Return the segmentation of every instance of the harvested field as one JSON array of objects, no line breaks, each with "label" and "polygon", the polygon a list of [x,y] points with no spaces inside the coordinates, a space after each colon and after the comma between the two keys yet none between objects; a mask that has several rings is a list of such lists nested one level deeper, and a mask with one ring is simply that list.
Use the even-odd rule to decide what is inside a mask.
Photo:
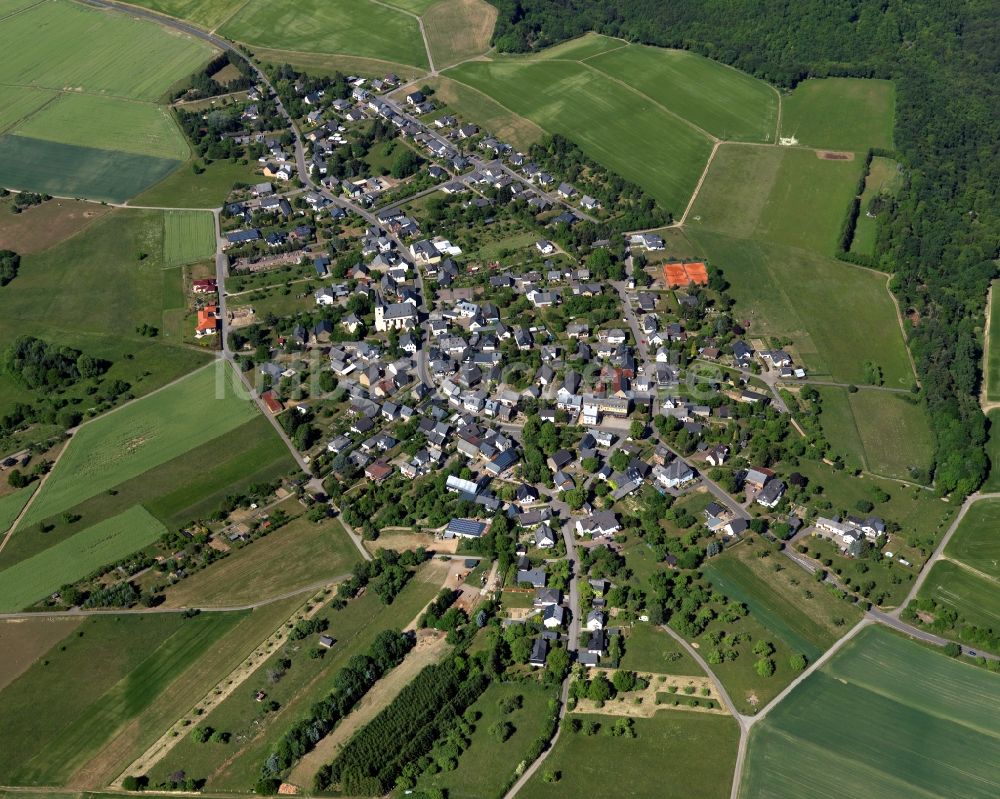
[{"label": "harvested field", "polygon": [[4,657],[0,662],[0,692],[29,668],[34,662],[67,636],[85,620],[81,617],[73,618],[55,618],[48,617],[35,619],[25,618],[0,621],[0,651],[4,651]]},{"label": "harvested field", "polygon": [[486,52],[490,47],[490,41],[497,16],[497,8],[484,0],[440,0],[432,5],[421,15],[432,56],[438,69],[451,65]]},{"label": "harvested field", "polygon": [[[0,249],[11,249],[23,255],[34,254],[48,249],[75,235],[111,210],[108,206],[75,200],[53,200],[24,210],[19,214],[6,216],[0,230]],[[0,208],[0,212],[7,211],[5,202]]]}]

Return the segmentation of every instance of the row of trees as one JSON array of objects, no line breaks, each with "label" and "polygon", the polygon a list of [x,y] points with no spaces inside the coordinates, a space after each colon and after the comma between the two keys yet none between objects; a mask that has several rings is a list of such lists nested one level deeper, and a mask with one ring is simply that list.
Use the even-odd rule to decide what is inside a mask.
[{"label": "row of trees", "polygon": [[385,630],[377,636],[365,654],[355,655],[334,675],[331,693],[311,707],[309,716],[298,721],[282,736],[263,765],[261,779],[257,787],[257,793],[274,793],[281,782],[277,777],[312,749],[356,704],[381,677],[401,662],[413,644],[412,638],[394,630]]}]

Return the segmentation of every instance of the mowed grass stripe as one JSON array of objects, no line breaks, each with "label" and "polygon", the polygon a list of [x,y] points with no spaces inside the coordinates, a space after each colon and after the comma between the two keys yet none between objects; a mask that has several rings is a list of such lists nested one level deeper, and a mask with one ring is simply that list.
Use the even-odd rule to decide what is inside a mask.
[{"label": "mowed grass stripe", "polygon": [[167,211],[164,216],[164,266],[177,266],[212,258],[216,249],[216,235],[214,217],[210,212],[186,211]]},{"label": "mowed grass stripe", "polygon": [[181,160],[79,146],[16,135],[5,135],[0,138],[0,184],[15,189],[36,191],[62,197],[84,198],[119,203],[123,202],[166,177],[181,164]]},{"label": "mowed grass stripe", "polygon": [[26,607],[66,584],[75,582],[99,568],[128,556],[153,542],[166,532],[166,528],[142,507],[137,505],[123,513],[85,529],[68,539],[0,572],[0,612],[15,612]]},{"label": "mowed grass stripe", "polygon": [[0,29],[0,52],[5,53],[0,68],[0,82],[116,95],[152,101],[157,100],[170,85],[190,74],[211,56],[213,48],[197,39],[127,15],[100,10],[64,0],[50,0],[5,20]]},{"label": "mowed grass stripe", "polygon": [[223,434],[254,418],[258,411],[246,396],[232,368],[222,363],[213,363],[157,393],[104,416],[80,428],[58,462],[24,521],[26,526],[67,509],[94,495],[183,454],[207,440]]},{"label": "mowed grass stripe", "polygon": [[580,145],[589,156],[642,187],[678,217],[685,207],[711,151],[711,141],[682,120],[595,69],[583,64],[562,61],[522,59],[497,62],[470,62],[446,71],[447,76],[478,89],[513,111],[535,122],[549,132],[562,134]]},{"label": "mowed grass stripe", "polygon": [[589,58],[587,63],[613,77],[623,81],[664,106],[720,138],[741,141],[770,142],[774,140],[777,113],[778,95],[769,85],[749,75],[690,52],[638,45],[629,45]]},{"label": "mowed grass stripe", "polygon": [[167,110],[154,104],[85,94],[64,93],[12,130],[17,135],[83,147],[122,152],[184,161],[191,152],[180,131]]},{"label": "mowed grass stripe", "polygon": [[198,618],[195,624],[186,623],[149,653],[147,658],[99,699],[76,723],[64,729],[39,752],[16,769],[12,777],[15,782],[31,785],[61,783],[91,757],[127,720],[135,717],[151,704],[162,689],[191,665],[215,642],[248,613],[217,613]]},{"label": "mowed grass stripe", "polygon": [[427,57],[417,20],[413,15],[366,0],[301,0],[295,3],[274,3],[269,0],[250,0],[220,28],[220,33],[228,38],[264,47],[308,52],[353,55],[402,63],[427,68]]}]

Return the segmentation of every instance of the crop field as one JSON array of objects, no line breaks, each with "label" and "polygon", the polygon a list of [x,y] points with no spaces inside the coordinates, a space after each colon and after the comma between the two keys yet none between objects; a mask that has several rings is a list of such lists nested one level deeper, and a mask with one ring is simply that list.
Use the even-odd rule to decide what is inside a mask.
[{"label": "crop field", "polygon": [[29,88],[13,86],[0,86],[0,133],[4,133],[48,103],[52,101],[59,96],[55,91],[45,89]]},{"label": "crop field", "polygon": [[774,142],[778,100],[778,93],[764,82],[749,75],[690,52],[639,45],[628,45],[588,59],[587,64],[623,82],[675,113],[722,139],[741,141]]},{"label": "crop field", "polygon": [[0,692],[25,671],[37,660],[71,632],[84,621],[83,617],[72,618],[40,617],[35,619],[29,618],[19,618],[0,621],[0,648],[6,657],[0,662]]},{"label": "crop field", "polygon": [[580,63],[528,58],[490,62],[474,61],[446,71],[447,76],[480,90],[513,112],[531,120],[548,132],[562,134],[574,141],[591,157],[641,186],[668,209],[679,215],[687,203],[711,150],[710,140],[683,121],[605,74]]},{"label": "crop field", "polygon": [[187,620],[176,613],[97,617],[88,620],[0,693],[0,723],[9,737],[0,753],[0,771],[9,785],[61,785],[125,725],[152,704],[159,695],[199,659],[248,613],[204,614]]},{"label": "crop field", "polygon": [[164,214],[164,266],[177,266],[203,260],[210,259],[214,256],[216,248],[216,235],[214,217],[209,212],[183,211],[169,211]]},{"label": "crop field", "polygon": [[[555,691],[544,688],[535,682],[527,681],[523,683],[492,683],[469,709],[481,715],[470,738],[472,743],[459,759],[457,768],[421,778],[417,788],[428,790],[436,788],[445,791],[447,796],[456,799],[482,799],[496,794],[499,787],[514,777],[517,767],[527,756],[529,748],[543,732],[547,721],[552,715],[547,706],[550,699],[555,699]],[[514,727],[514,733],[502,743],[489,733],[490,728],[502,721],[509,721]],[[500,702],[516,696],[521,696],[524,705],[508,714],[503,712],[499,706]]]},{"label": "crop field", "polygon": [[[828,593],[823,586],[816,587],[811,581],[803,585],[804,575],[772,571],[775,565],[790,567],[773,556],[765,559],[758,558],[747,543],[712,560],[703,569],[710,582],[730,599],[744,603],[759,622],[785,641],[792,650],[805,655],[812,662],[836,641],[842,631],[833,624],[833,617],[846,617],[856,621],[860,616],[856,609]],[[788,580],[798,580],[800,585],[792,585]]]},{"label": "crop field", "polygon": [[489,131],[504,140],[519,148],[526,150],[532,144],[542,139],[546,133],[537,124],[526,118],[512,113],[504,108],[483,92],[445,77],[439,76],[428,80],[429,84],[435,88],[435,98],[455,113]]},{"label": "crop field", "polygon": [[236,183],[249,184],[259,181],[251,165],[226,161],[215,161],[205,165],[205,171],[196,175],[188,165],[182,165],[159,182],[151,186],[133,199],[133,204],[163,207],[211,208],[220,207]]},{"label": "crop field", "polygon": [[864,363],[871,360],[881,368],[886,387],[909,388],[914,379],[892,301],[883,276],[847,265],[834,259],[787,246],[737,238],[700,230],[687,232],[690,240],[696,245],[700,254],[723,272],[741,309],[741,317],[750,320],[750,336],[790,337],[793,350],[814,378],[824,375],[843,382],[864,383]]},{"label": "crop field", "polygon": [[123,152],[183,161],[190,154],[187,143],[166,109],[149,103],[129,102],[97,95],[65,93],[13,130],[16,135],[38,140],[52,141],[79,147]]},{"label": "crop field", "polygon": [[137,505],[124,513],[84,529],[70,538],[0,572],[0,612],[15,612],[27,607],[66,584],[75,582],[101,567],[121,559],[156,541],[167,529],[143,508]]},{"label": "crop field", "polygon": [[242,6],[245,0],[132,0],[132,4],[145,7],[169,16],[190,21],[203,28],[213,30],[230,17]]},{"label": "crop field", "polygon": [[[211,56],[212,48],[202,41],[123,14],[111,13],[64,0],[49,0],[6,20],[0,30],[0,50],[6,54],[0,69],[0,80],[8,85],[30,86],[131,98],[154,102],[174,83],[190,74]],[[33,46],[25,47],[22,43],[31,41]],[[113,51],[115,59],[106,58]]]},{"label": "crop field", "polygon": [[[0,46],[7,55],[0,66],[0,81],[3,85],[0,119],[0,184],[58,195],[121,202],[163,178],[189,155],[188,145],[166,110],[155,105],[169,88],[209,58],[213,48],[199,40],[132,17],[61,0],[49,0],[6,19],[0,33]],[[18,45],[31,40],[32,48]],[[114,51],[115,59],[104,57]]]},{"label": "crop field", "polygon": [[[648,718],[634,718],[636,738],[610,737],[605,732],[615,721],[614,716],[574,714],[586,725],[594,720],[603,728],[594,736],[564,728],[556,745],[543,765],[519,793],[527,799],[557,799],[587,795],[623,796],[632,799],[722,799],[729,796],[738,740],[737,724],[729,717],[691,712],[665,711]],[[628,780],[623,783],[621,770],[614,768],[613,764],[627,764]],[[557,772],[560,778],[554,782],[544,782],[543,774]]]},{"label": "crop field", "polygon": [[339,521],[332,519],[322,523],[314,523],[301,516],[274,532],[234,552],[203,570],[182,581],[166,592],[166,603],[173,606],[240,606],[348,573],[361,556]]},{"label": "crop field", "polygon": [[418,15],[424,15],[428,9],[441,0],[384,0],[385,4]]},{"label": "crop field", "polygon": [[[321,659],[308,658],[309,641],[297,643],[275,652],[243,687],[222,701],[203,721],[215,729],[232,732],[233,739],[227,747],[200,745],[189,739],[182,740],[149,774],[155,783],[178,769],[197,779],[207,779],[207,789],[246,791],[257,781],[262,766],[275,742],[292,723],[307,713],[310,706],[330,692],[332,678],[351,656],[363,652],[383,629],[403,629],[442,588],[444,574],[438,563],[428,563],[410,580],[391,606],[384,606],[371,590],[339,611],[325,609],[319,613],[330,621],[329,633],[338,643]],[[293,664],[278,683],[268,682],[266,674],[276,660],[289,656]],[[261,705],[252,699],[257,689],[263,690],[282,706],[276,712],[263,715]]]},{"label": "crop field", "polygon": [[948,558],[962,562],[992,577],[1000,579],[1000,500],[979,500],[971,506],[945,549],[945,554]]},{"label": "crop field", "polygon": [[987,341],[988,355],[984,364],[985,396],[988,401],[1000,401],[1000,281],[994,281],[990,296],[989,317],[986,321],[987,328],[985,334]]},{"label": "crop field", "polygon": [[854,78],[807,79],[783,100],[781,137],[793,136],[804,146],[856,152],[865,151],[870,147],[890,149],[894,146],[893,130],[895,103],[895,90],[892,81]]},{"label": "crop field", "polygon": [[36,483],[0,497],[0,534],[6,532],[10,527],[34,492],[37,487]]},{"label": "crop field", "polygon": [[876,156],[872,160],[861,197],[861,212],[858,217],[854,234],[851,244],[851,252],[869,255],[874,255],[877,231],[877,220],[867,215],[871,200],[880,195],[895,196],[902,182],[902,175],[900,165],[892,159]]},{"label": "crop field", "polygon": [[735,237],[765,240],[801,248],[826,255],[834,255],[841,229],[863,168],[863,160],[837,161],[821,159],[808,150],[723,145],[717,153],[688,219],[688,224],[694,229],[705,228]]},{"label": "crop field", "polygon": [[422,18],[430,49],[437,68],[451,65],[486,52],[490,46],[490,41],[497,15],[497,8],[484,0],[440,0],[427,9]]},{"label": "crop field", "polygon": [[[541,60],[549,60],[554,59],[580,61],[586,61],[597,56],[629,45],[628,41],[590,32],[575,39],[560,43],[523,57]],[[523,58],[519,55],[515,58]]]},{"label": "crop field", "polygon": [[413,16],[367,0],[303,0],[295,4],[270,2],[266,0],[251,0],[221,27],[220,33],[228,37],[252,45],[295,51],[351,55],[427,67],[427,58],[417,21]]},{"label": "crop field", "polygon": [[838,796],[877,796],[881,799],[949,798],[986,799],[1000,794],[1000,777],[994,765],[1000,760],[1000,720],[994,711],[1000,698],[1000,679],[994,674],[960,663],[876,626],[863,630],[825,666],[813,674],[752,730],[740,794],[741,799],[827,799]]},{"label": "crop field", "polygon": [[959,614],[959,621],[985,628],[1000,629],[1000,580],[977,574],[950,560],[941,560],[934,564],[918,595],[929,598]]},{"label": "crop field", "polygon": [[202,369],[152,396],[104,416],[81,428],[69,444],[24,521],[26,526],[78,504],[84,500],[183,454],[209,438],[218,436],[255,417],[256,408],[240,391],[240,384],[231,367],[220,363]]},{"label": "crop field", "polygon": [[0,183],[13,188],[47,193],[57,197],[73,197],[121,203],[170,174],[182,163],[176,159],[162,158],[66,144],[23,136],[5,135],[0,138]]}]

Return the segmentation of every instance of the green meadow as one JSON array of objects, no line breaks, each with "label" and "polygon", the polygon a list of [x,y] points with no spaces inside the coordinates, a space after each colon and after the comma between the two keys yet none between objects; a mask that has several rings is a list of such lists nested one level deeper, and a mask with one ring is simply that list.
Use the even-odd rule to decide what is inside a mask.
[{"label": "green meadow", "polygon": [[835,253],[844,219],[862,173],[863,161],[832,161],[819,158],[811,150],[724,145],[718,151],[687,221],[692,230],[708,229],[739,238],[752,238],[796,247],[831,256]]},{"label": "green meadow", "polygon": [[796,137],[800,145],[834,150],[864,152],[870,147],[888,149],[893,147],[893,124],[895,108],[895,89],[892,81],[851,78],[823,78],[803,81],[783,99],[781,137]]},{"label": "green meadow", "polygon": [[1000,629],[1000,579],[976,573],[951,560],[941,560],[934,564],[919,592],[918,598],[928,598],[956,613],[960,622],[984,628]]},{"label": "green meadow", "polygon": [[742,141],[774,142],[777,115],[778,95],[768,84],[747,74],[690,52],[638,45],[628,45],[588,59],[587,64],[625,83],[675,113],[722,139]]},{"label": "green meadow", "polygon": [[811,675],[752,729],[739,797],[745,799],[828,799],[835,796],[861,796],[885,799],[940,798],[989,799],[1000,793],[1000,777],[994,765],[1000,760],[1000,724],[995,709],[1000,698],[1000,679],[994,674],[966,665],[879,627],[868,627],[818,670]]},{"label": "green meadow", "polygon": [[994,281],[991,294],[990,311],[990,318],[986,320],[987,328],[985,333],[988,343],[988,357],[985,361],[984,366],[985,394],[988,401],[1000,401],[1000,281]]},{"label": "green meadow", "polygon": [[427,59],[417,20],[406,13],[369,0],[302,0],[296,4],[270,2],[266,0],[250,0],[219,29],[223,35],[248,44],[283,50],[350,55],[427,67]]},{"label": "green meadow", "polygon": [[132,0],[132,4],[148,8],[154,11],[177,18],[188,20],[206,29],[214,29],[230,17],[244,4],[246,0]]},{"label": "green meadow", "polygon": [[683,120],[602,72],[585,64],[551,59],[512,58],[498,61],[474,61],[446,71],[446,76],[479,90],[513,112],[532,121],[548,132],[561,134],[574,141],[591,157],[642,187],[678,217],[685,208],[711,151],[711,140]]},{"label": "green meadow", "polygon": [[129,556],[154,542],[166,531],[165,527],[142,507],[137,505],[119,515],[82,530],[70,538],[0,572],[0,612],[15,612],[25,608],[65,585],[76,582],[103,566]]},{"label": "green meadow", "polygon": [[979,500],[970,507],[959,526],[948,543],[944,553],[947,557],[964,563],[992,577],[1000,579],[1000,500],[994,499]]},{"label": "green meadow", "polygon": [[[0,693],[0,722],[8,738],[0,751],[0,772],[8,785],[62,785],[126,724],[151,706],[160,694],[212,649],[218,640],[250,613],[219,613],[185,619],[179,614],[153,614],[97,617],[88,620]],[[188,698],[191,703],[201,696]]]},{"label": "green meadow", "polygon": [[242,392],[239,379],[229,365],[219,362],[203,368],[157,393],[103,416],[80,428],[71,440],[23,522],[27,526],[66,509],[187,452],[206,440],[236,428],[256,415],[256,407]]},{"label": "green meadow", "polygon": [[750,322],[749,335],[788,338],[793,342],[790,348],[813,377],[826,377],[849,383],[864,383],[864,363],[871,360],[881,368],[886,387],[910,388],[914,378],[885,277],[806,250],[752,239],[741,239],[699,229],[687,233],[697,252],[723,272],[738,303],[739,315]]}]

